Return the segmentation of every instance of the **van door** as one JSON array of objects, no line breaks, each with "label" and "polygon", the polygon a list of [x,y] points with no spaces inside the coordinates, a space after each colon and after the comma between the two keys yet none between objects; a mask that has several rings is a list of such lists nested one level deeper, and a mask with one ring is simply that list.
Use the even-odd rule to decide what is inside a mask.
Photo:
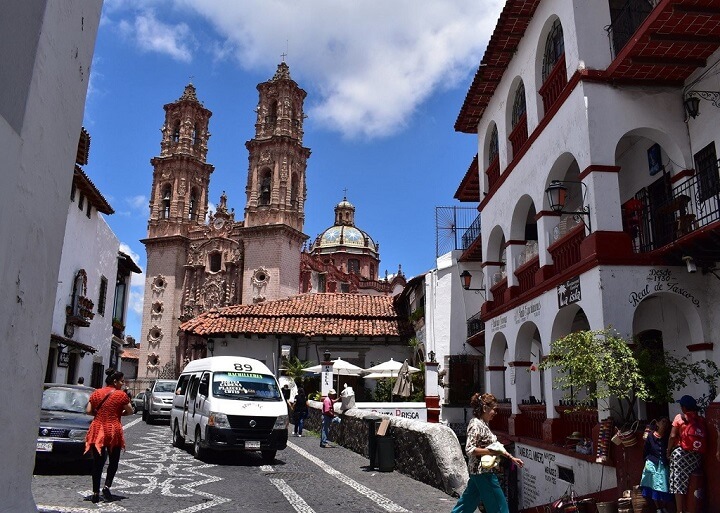
[{"label": "van door", "polygon": [[189,391],[185,399],[183,411],[183,428],[186,438],[193,434],[194,437],[195,422],[195,418],[192,414],[194,409],[195,399],[197,396],[199,384],[199,375],[194,373],[190,379],[188,387]]},{"label": "van door", "polygon": [[210,372],[205,370],[198,381],[197,392],[192,401],[188,406],[189,419],[188,423],[193,425],[192,431],[189,430],[193,437],[198,426],[200,427],[201,437],[204,432],[204,429],[207,422],[207,418],[209,411],[207,398],[209,394],[209,390]]},{"label": "van door", "polygon": [[[171,429],[173,429],[177,421],[179,425],[183,425],[182,422],[184,411],[185,402],[190,376],[189,374],[180,375],[173,400],[173,405],[171,413]],[[181,422],[178,422],[178,418],[180,418]],[[183,433],[185,432],[181,431],[179,432]]]}]

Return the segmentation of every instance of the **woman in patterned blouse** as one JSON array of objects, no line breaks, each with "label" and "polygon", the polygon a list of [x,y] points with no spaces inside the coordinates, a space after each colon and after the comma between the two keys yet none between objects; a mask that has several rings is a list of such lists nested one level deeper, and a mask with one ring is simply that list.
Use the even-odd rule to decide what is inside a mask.
[{"label": "woman in patterned blouse", "polygon": [[[504,450],[500,450],[497,438],[490,430],[489,423],[496,414],[497,401],[494,395],[487,393],[481,395],[477,392],[470,401],[474,417],[468,424],[467,433],[466,452],[468,460],[469,483],[451,513],[473,513],[482,501],[486,513],[508,513],[507,501],[501,488],[496,473],[497,466],[485,467],[481,464],[481,457],[486,456],[506,457],[519,467],[523,467],[523,461]],[[489,448],[490,444],[495,444],[498,449]]]}]

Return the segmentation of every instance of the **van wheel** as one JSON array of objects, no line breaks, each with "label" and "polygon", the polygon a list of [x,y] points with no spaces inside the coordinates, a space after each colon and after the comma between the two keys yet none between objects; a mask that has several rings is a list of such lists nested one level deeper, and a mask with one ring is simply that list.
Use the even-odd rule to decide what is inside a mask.
[{"label": "van wheel", "polygon": [[275,461],[277,450],[265,450],[261,451],[262,455],[262,459],[264,463],[272,463]]},{"label": "van wheel", "polygon": [[193,446],[194,451],[194,455],[195,459],[202,460],[206,457],[206,450],[202,447],[201,442],[202,442],[201,437],[201,432],[199,426],[196,430],[195,434],[194,447]]},{"label": "van wheel", "polygon": [[185,444],[185,438],[181,435],[179,426],[177,420],[174,425],[172,436],[172,444],[174,447],[183,448]]}]

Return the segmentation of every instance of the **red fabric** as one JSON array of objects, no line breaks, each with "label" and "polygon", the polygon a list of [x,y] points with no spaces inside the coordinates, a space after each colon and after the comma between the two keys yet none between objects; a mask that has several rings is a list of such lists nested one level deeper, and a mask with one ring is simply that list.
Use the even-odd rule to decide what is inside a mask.
[{"label": "red fabric", "polygon": [[95,391],[90,397],[90,402],[95,410],[109,393],[111,394],[102,404],[90,426],[85,443],[85,453],[94,445],[99,453],[103,447],[113,448],[118,447],[125,448],[123,429],[120,418],[125,407],[130,401],[127,395],[122,391],[110,386]]}]

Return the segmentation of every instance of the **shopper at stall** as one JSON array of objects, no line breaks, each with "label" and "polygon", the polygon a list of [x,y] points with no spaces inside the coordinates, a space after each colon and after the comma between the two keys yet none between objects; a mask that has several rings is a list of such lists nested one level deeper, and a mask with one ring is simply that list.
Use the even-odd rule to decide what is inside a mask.
[{"label": "shopper at stall", "polygon": [[700,414],[696,401],[692,396],[683,395],[678,402],[681,408],[681,413],[676,416],[673,421],[668,445],[667,454],[670,461],[670,477],[669,492],[675,495],[676,513],[687,513],[687,496],[690,478],[693,473],[701,468],[703,454],[707,444],[705,419]]}]

